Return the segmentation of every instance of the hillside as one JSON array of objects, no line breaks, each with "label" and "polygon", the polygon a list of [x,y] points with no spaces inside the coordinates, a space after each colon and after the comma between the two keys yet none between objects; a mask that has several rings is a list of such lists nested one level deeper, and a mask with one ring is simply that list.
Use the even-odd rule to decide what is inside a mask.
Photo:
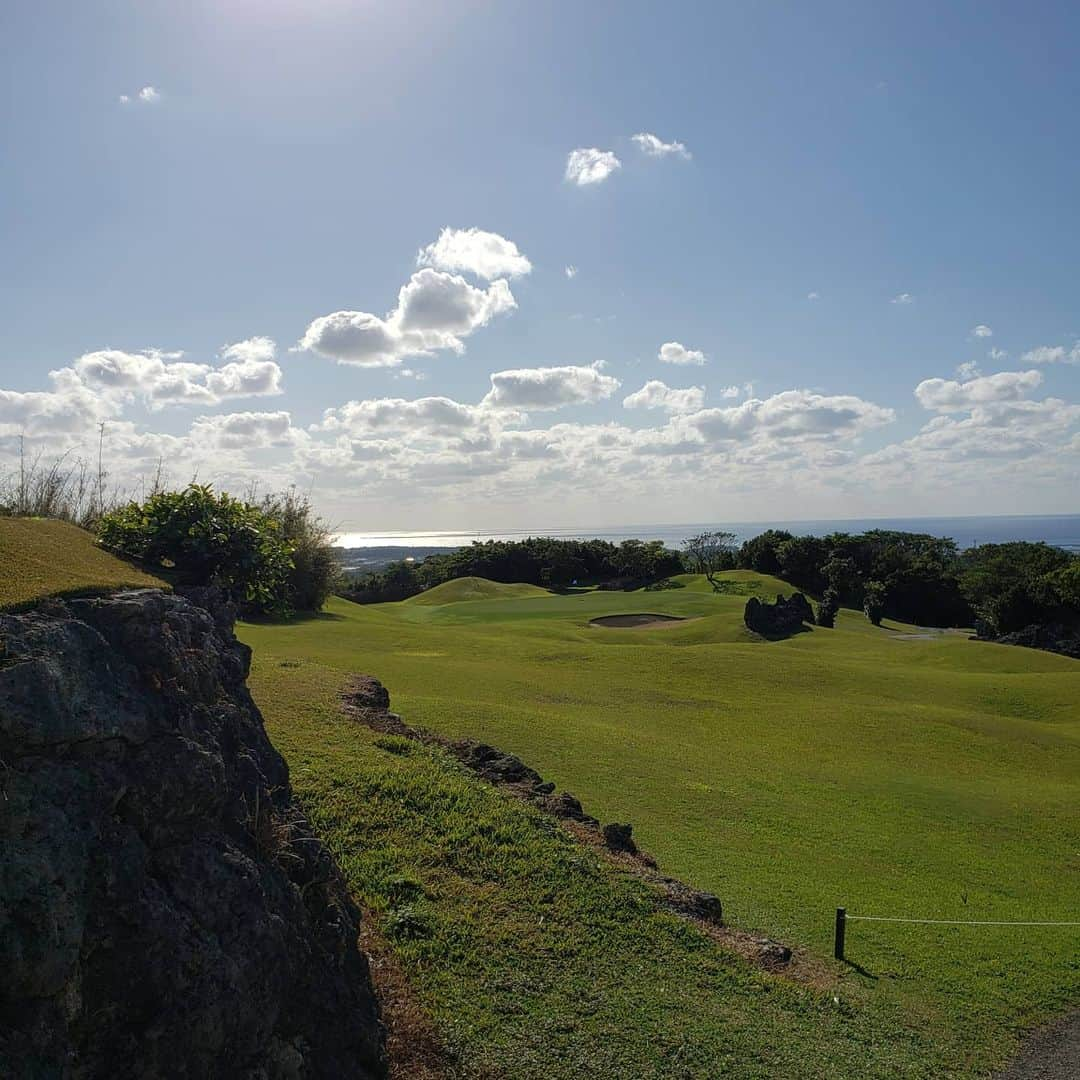
[{"label": "hillside", "polygon": [[513,600],[551,595],[549,591],[537,586],[522,583],[508,584],[492,581],[485,578],[468,576],[447,581],[403,602],[416,606],[440,606],[467,601],[490,600]]},{"label": "hillside", "polygon": [[[941,927],[854,922],[849,932],[850,967],[831,963],[832,912],[982,920],[1069,920],[1080,905],[1075,859],[1080,837],[1073,811],[1080,774],[1080,665],[1066,658],[888,623],[876,629],[858,612],[842,611],[835,630],[811,629],[787,641],[764,643],[741,624],[746,596],[785,588],[774,580],[740,571],[716,594],[698,578],[679,579],[680,588],[642,593],[591,592],[434,605],[333,603],[321,621],[242,629],[257,654],[252,686],[276,741],[294,766],[297,787],[323,817],[332,844],[379,833],[379,816],[327,786],[326,773],[350,775],[358,789],[379,785],[384,762],[366,735],[343,732],[331,713],[335,689],[356,670],[379,676],[407,721],[453,737],[472,737],[515,753],[606,821],[627,821],[664,870],[721,896],[729,921],[801,947],[823,965],[851,1019],[851,1032],[823,1028],[812,1048],[793,1017],[779,1021],[777,1040],[804,1047],[830,1075],[979,1076],[1010,1054],[1019,1033],[1080,997],[1075,930]],[[525,966],[529,991],[565,1022],[580,998],[532,960],[557,946],[547,940],[512,944],[521,932],[517,894],[489,879],[484,901],[465,902],[456,859],[446,852],[432,863],[397,831],[378,851],[388,874],[413,874],[431,884],[427,908],[456,942],[457,920],[488,919],[503,952],[473,977],[463,965],[441,974],[410,946],[400,952],[431,1009],[448,1024],[449,1003],[489,993],[483,988]],[[640,980],[597,993],[590,1007],[600,1029],[631,998],[643,1012],[661,1008],[657,980],[644,966]],[[464,1046],[482,1029],[506,1040],[508,1061],[534,1044],[501,1005],[471,1028],[450,1027]],[[445,805],[424,772],[399,756],[393,766],[417,809]],[[596,616],[637,611],[688,617],[661,629],[608,629],[589,625]],[[891,1049],[892,1061],[861,1072],[851,1064],[849,1037]],[[661,1030],[645,1023],[624,1037],[643,1054]],[[694,1013],[698,998],[675,996],[673,981],[660,980],[674,1009]],[[737,1008],[752,1028],[755,992],[744,991]],[[708,1037],[686,1031],[686,1053],[704,1052]],[[570,1050],[549,1075],[576,1075]],[[752,1061],[729,1075],[761,1076]],[[606,946],[596,945],[595,963],[608,963]],[[523,1066],[510,1076],[541,1075]]]},{"label": "hillside", "polygon": [[0,517],[0,609],[17,608],[46,596],[88,595],[123,588],[154,587],[169,588],[165,582],[102,550],[89,532],[67,523],[53,520]]}]

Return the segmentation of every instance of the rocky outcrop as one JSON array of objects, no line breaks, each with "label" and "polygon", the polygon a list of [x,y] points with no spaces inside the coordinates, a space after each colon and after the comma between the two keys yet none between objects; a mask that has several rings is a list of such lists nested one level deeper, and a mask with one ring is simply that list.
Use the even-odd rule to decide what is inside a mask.
[{"label": "rocky outcrop", "polygon": [[775,639],[789,636],[802,630],[805,623],[815,623],[814,614],[810,603],[802,593],[796,591],[789,600],[779,593],[774,604],[770,604],[753,597],[748,600],[744,610],[744,621],[748,628],[766,638]]},{"label": "rocky outcrop", "polygon": [[253,1080],[380,1077],[385,1073],[382,1032],[366,960],[356,945],[359,917],[333,861],[291,798],[287,767],[267,739],[260,715],[245,686],[250,652],[231,635],[231,613],[205,592],[194,600],[146,589],[102,598],[47,603],[31,613],[0,617],[0,1075],[6,1078],[243,1078]]},{"label": "rocky outcrop", "polygon": [[1032,624],[1021,630],[1000,637],[988,639],[1001,644],[1016,645],[1050,651],[1076,659],[1080,659],[1080,627],[1067,625],[1060,623]]}]

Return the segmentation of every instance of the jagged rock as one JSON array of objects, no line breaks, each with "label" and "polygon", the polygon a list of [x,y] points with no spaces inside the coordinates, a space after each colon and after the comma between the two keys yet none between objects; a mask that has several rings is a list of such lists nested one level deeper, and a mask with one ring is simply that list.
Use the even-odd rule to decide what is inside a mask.
[{"label": "jagged rock", "polygon": [[603,826],[602,832],[605,845],[613,851],[636,854],[638,850],[637,846],[632,836],[632,824],[609,823]]},{"label": "jagged rock", "polygon": [[790,962],[792,955],[791,949],[784,945],[770,938],[757,938],[753,940],[756,947],[756,958],[759,964],[768,969],[775,969],[786,966]]},{"label": "jagged rock", "polygon": [[389,710],[390,696],[388,691],[379,680],[371,676],[355,676],[351,682],[348,694],[350,703],[359,708],[368,708],[382,710]]},{"label": "jagged rock", "polygon": [[546,795],[554,793],[556,786],[552,780],[535,784],[533,791],[538,795]]},{"label": "jagged rock", "polygon": [[466,740],[452,745],[451,749],[459,759],[478,775],[492,783],[527,783],[534,786],[542,783],[542,777],[514,755],[500,751],[486,744]]},{"label": "jagged rock", "polygon": [[676,879],[664,878],[661,883],[666,895],[669,907],[685,915],[719,925],[723,923],[723,912],[721,900],[711,893],[695,889]]},{"label": "jagged rock", "polygon": [[554,816],[591,825],[599,825],[598,820],[586,814],[583,810],[581,802],[569,792],[564,791],[557,794],[544,797],[540,802],[543,809]]},{"label": "jagged rock", "polygon": [[177,596],[146,589],[103,598],[51,603],[27,614],[0,616],[5,652],[0,671],[0,1076],[78,1079],[153,1077],[272,1080],[384,1076],[383,1035],[365,958],[356,946],[359,917],[333,861],[291,798],[287,767],[267,739],[261,717],[244,684],[251,653],[231,635],[231,612],[209,593],[198,596],[209,610]]},{"label": "jagged rock", "polygon": [[744,622],[749,629],[767,638],[779,638],[789,636],[803,629],[803,623],[814,623],[814,614],[809,602],[801,592],[795,592],[790,599],[786,599],[782,594],[778,594],[775,603],[769,604],[753,596],[748,600],[744,610]]}]

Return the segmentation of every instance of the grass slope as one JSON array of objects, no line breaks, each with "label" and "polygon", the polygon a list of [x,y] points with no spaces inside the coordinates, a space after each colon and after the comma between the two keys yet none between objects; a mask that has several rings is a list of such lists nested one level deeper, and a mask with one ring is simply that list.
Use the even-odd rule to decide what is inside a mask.
[{"label": "grass slope", "polygon": [[508,600],[551,595],[547,590],[533,585],[520,583],[514,584],[499,583],[484,578],[468,576],[442,583],[403,602],[418,606],[438,606],[467,601],[501,599]]},{"label": "grass slope", "polygon": [[[332,604],[326,616],[301,623],[243,629],[263,665],[300,658],[337,674],[363,670],[382,678],[407,721],[454,735],[472,735],[518,754],[605,820],[626,820],[665,869],[723,897],[728,920],[829,955],[833,909],[843,903],[852,913],[994,920],[1069,920],[1080,910],[1080,831],[1075,810],[1080,771],[1080,663],[1050,654],[969,641],[957,635],[905,641],[898,626],[876,630],[855,612],[841,612],[836,630],[812,630],[784,642],[766,643],[745,632],[740,618],[747,592],[775,593],[782,583],[737,573],[718,595],[693,578],[670,591],[630,594],[596,592],[435,606]],[[866,995],[865,1017],[900,1016],[920,1037],[925,1075],[976,1075],[1011,1052],[1017,1032],[1080,1000],[1080,938],[1076,929],[908,926],[873,922],[850,925],[844,995]],[[595,615],[647,611],[700,617],[665,629],[612,630],[587,625]],[[274,706],[276,737],[309,754],[313,749],[257,677],[256,697]],[[438,999],[438,975],[424,968],[419,981]],[[923,1075],[909,1065],[863,1075]],[[881,1019],[878,1036],[893,1041],[895,1026]],[[656,988],[642,981],[638,1000],[652,1000]]]},{"label": "grass slope", "polygon": [[458,1064],[453,1076],[499,1080],[616,1080],[702,1080],[708,1078],[932,1077],[928,1034],[907,1028],[903,1014],[881,1008],[863,988],[805,987],[759,973],[716,946],[695,927],[658,910],[648,887],[577,843],[552,820],[475,779],[443,752],[398,738],[375,735],[338,711],[339,672],[311,661],[276,660],[260,649],[251,678],[272,739],[289,761],[293,786],[344,870],[353,893],[372,911]]},{"label": "grass slope", "polygon": [[102,550],[89,532],[61,521],[21,518],[0,518],[0,609],[21,607],[47,596],[91,594],[132,587],[168,587],[165,582]]}]

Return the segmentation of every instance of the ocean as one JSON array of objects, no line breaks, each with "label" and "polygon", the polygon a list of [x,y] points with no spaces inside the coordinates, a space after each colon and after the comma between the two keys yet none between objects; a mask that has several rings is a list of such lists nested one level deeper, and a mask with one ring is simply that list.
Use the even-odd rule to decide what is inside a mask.
[{"label": "ocean", "polygon": [[493,532],[415,532],[343,533],[335,539],[338,546],[350,549],[383,548],[422,549],[455,548],[469,545],[475,540],[519,540],[531,536],[547,536],[568,539],[598,538],[617,543],[625,539],[662,540],[668,547],[677,548],[689,537],[707,530],[733,531],[739,543],[771,528],[784,529],[796,534],[821,535],[832,532],[859,533],[873,528],[922,533],[954,539],[960,548],[1011,541],[1042,541],[1075,552],[1080,552],[1080,514],[1040,516],[989,516],[832,520],[738,523],[712,522],[671,525],[642,524],[603,528],[555,528]]}]

